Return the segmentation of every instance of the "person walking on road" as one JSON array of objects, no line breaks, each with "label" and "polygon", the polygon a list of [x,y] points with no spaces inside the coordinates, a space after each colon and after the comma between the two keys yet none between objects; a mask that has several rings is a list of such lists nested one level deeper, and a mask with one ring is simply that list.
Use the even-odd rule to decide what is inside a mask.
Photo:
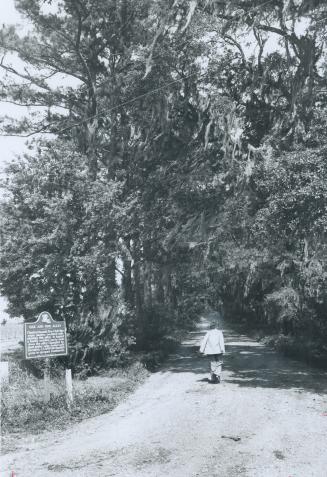
[{"label": "person walking on road", "polygon": [[225,352],[225,347],[223,333],[219,328],[219,324],[216,322],[210,325],[210,330],[206,334],[203,339],[200,346],[200,352],[209,357],[210,361],[210,378],[209,382],[214,383],[220,383],[221,377],[222,368],[223,360],[223,356]]}]

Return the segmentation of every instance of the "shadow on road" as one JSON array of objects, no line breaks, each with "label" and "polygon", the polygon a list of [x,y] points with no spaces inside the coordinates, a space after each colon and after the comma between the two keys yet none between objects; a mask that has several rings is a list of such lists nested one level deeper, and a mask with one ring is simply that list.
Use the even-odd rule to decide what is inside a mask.
[{"label": "shadow on road", "polygon": [[[224,358],[223,373],[224,382],[244,387],[255,387],[289,389],[326,394],[327,390],[327,373],[297,361],[284,357],[272,349],[243,335],[227,329],[224,332],[226,348],[226,354]],[[201,322],[196,331],[190,333],[175,355],[171,356],[167,364],[171,372],[181,373],[190,372],[196,374],[206,374],[209,370],[209,362],[208,358],[198,355],[199,345],[209,323]],[[206,381],[206,377],[197,381]]]}]

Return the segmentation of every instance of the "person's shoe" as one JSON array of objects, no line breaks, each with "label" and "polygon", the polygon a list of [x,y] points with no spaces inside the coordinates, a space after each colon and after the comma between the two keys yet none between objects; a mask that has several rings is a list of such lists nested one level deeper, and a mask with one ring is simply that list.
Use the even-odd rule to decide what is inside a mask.
[{"label": "person's shoe", "polygon": [[216,374],[212,373],[211,376],[210,382],[214,384],[219,382],[219,378]]}]

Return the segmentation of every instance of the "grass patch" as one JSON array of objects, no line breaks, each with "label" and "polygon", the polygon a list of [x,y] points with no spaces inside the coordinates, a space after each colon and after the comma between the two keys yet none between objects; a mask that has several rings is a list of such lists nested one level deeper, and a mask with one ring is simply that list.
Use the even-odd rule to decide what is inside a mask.
[{"label": "grass patch", "polygon": [[16,362],[10,361],[10,378],[9,383],[3,385],[1,391],[1,415],[2,435],[8,436],[18,433],[38,433],[45,430],[62,429],[73,423],[111,411],[115,407],[132,392],[144,381],[148,374],[143,365],[138,362],[125,369],[108,370],[100,375],[83,380],[73,380],[74,403],[70,410],[66,403],[64,376],[57,370],[56,377],[51,377],[50,388],[50,394],[51,398],[49,403],[44,403],[44,393],[43,380],[38,379],[19,367]]}]

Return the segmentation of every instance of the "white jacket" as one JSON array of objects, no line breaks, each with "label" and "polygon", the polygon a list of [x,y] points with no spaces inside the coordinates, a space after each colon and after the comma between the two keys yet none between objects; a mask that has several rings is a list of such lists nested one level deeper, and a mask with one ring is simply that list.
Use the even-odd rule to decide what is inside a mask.
[{"label": "white jacket", "polygon": [[212,329],[207,332],[202,341],[200,347],[200,352],[206,354],[206,355],[217,354],[225,353],[224,337],[222,331],[217,329]]}]

